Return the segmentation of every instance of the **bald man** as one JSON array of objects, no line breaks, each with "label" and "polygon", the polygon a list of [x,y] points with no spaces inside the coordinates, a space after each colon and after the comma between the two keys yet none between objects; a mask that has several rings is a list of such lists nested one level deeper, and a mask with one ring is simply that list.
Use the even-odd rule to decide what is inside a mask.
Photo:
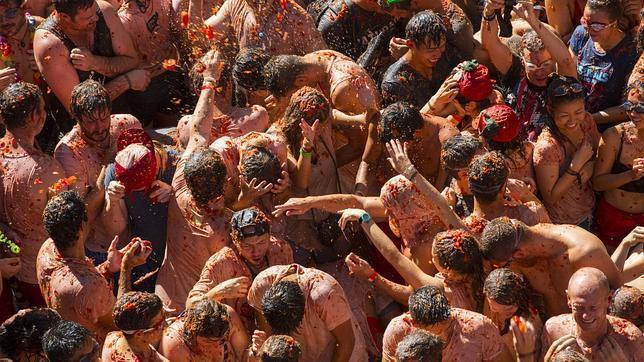
[{"label": "bald man", "polygon": [[547,314],[553,316],[570,312],[569,306],[565,297],[566,283],[574,272],[584,267],[593,267],[602,271],[607,277],[613,289],[620,287],[622,283],[619,271],[607,252],[601,240],[592,234],[577,226],[567,225],[540,224],[529,226],[522,222],[505,217],[500,217],[491,221],[486,225],[480,238],[480,247],[483,257],[494,267],[508,267],[524,275],[532,287],[543,296]]},{"label": "bald man", "polygon": [[568,304],[572,310],[572,314],[564,314],[549,319],[545,324],[542,335],[542,357],[552,344],[560,338],[566,342],[558,341],[561,349],[569,348],[578,351],[591,361],[644,361],[644,337],[641,331],[633,324],[623,319],[607,315],[610,298],[610,288],[608,278],[599,270],[595,268],[585,267],[576,271],[569,280],[568,287],[566,291]]}]

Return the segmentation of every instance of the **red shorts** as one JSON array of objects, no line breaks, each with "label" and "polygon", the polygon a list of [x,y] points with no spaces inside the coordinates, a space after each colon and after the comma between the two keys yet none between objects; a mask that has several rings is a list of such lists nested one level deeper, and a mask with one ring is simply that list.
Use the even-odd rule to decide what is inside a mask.
[{"label": "red shorts", "polygon": [[598,234],[599,238],[608,246],[618,246],[624,237],[630,233],[635,227],[644,225],[644,214],[633,214],[625,212],[616,208],[610,204],[602,197],[596,210],[596,218]]}]

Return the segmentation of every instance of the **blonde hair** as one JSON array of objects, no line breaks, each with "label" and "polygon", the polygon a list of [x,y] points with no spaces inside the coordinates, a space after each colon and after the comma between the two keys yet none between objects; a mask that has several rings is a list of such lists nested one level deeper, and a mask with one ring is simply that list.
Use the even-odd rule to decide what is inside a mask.
[{"label": "blonde hair", "polygon": [[119,164],[122,168],[128,169],[151,151],[145,146],[141,144],[130,144],[125,148],[118,153],[115,158],[115,162]]}]

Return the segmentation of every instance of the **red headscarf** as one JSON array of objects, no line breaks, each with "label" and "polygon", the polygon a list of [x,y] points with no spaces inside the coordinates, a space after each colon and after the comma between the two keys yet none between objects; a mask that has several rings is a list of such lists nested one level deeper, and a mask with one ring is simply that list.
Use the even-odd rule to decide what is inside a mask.
[{"label": "red headscarf", "polygon": [[481,136],[496,142],[509,142],[513,140],[518,136],[520,129],[520,122],[516,114],[512,108],[506,105],[494,105],[487,108],[481,112],[473,124],[478,129]]},{"label": "red headscarf", "polygon": [[115,161],[115,171],[117,180],[123,184],[127,192],[143,189],[147,189],[156,178],[157,170],[157,162],[155,154],[154,145],[151,139],[143,129],[129,129],[121,133],[117,141],[117,148],[119,152],[131,144],[141,144],[147,148],[148,152],[140,159],[134,163],[128,168],[124,167]]},{"label": "red headscarf", "polygon": [[486,66],[479,64],[474,60],[461,63],[462,73],[460,79],[458,80],[459,92],[462,96],[471,101],[478,102],[482,101],[488,98],[493,89],[494,81],[490,78],[488,69]]}]

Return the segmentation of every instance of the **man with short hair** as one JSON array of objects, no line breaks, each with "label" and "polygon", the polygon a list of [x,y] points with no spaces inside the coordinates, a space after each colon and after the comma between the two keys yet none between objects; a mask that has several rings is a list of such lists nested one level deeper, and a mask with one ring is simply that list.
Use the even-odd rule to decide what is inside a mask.
[{"label": "man with short hair", "polygon": [[40,289],[49,307],[57,311],[64,319],[78,322],[88,329],[99,341],[103,341],[107,333],[114,328],[111,312],[114,304],[114,297],[111,284],[113,273],[120,272],[119,295],[128,291],[131,286],[129,281],[132,268],[143,263],[152,250],[149,242],[134,238],[124,249],[116,250],[118,237],[114,238],[108,250],[107,261],[96,267],[92,263],[85,255],[85,242],[90,232],[85,203],[77,194],[71,191],[66,191],[49,200],[43,214],[44,226],[50,237],[43,244],[39,252],[36,267]]},{"label": "man with short hair", "polygon": [[47,84],[43,89],[50,88],[51,92],[47,94],[48,116],[47,126],[41,138],[41,146],[46,149],[52,148],[59,139],[59,133],[65,134],[71,130],[74,125],[73,121],[75,117],[71,108],[72,93],[75,86],[86,79],[94,78],[105,84],[110,99],[114,101],[116,110],[120,113],[130,108],[123,106],[125,99],[118,97],[129,89],[144,90],[150,79],[146,71],[133,70],[138,64],[139,60],[130,38],[120,21],[115,10],[108,2],[101,0],[53,0],[53,6],[56,11],[43,22],[35,34],[34,43],[34,51],[36,62]]},{"label": "man with short hair", "polygon": [[115,324],[119,331],[110,332],[107,336],[101,354],[103,362],[136,361],[168,361],[156,351],[160,342],[165,325],[165,316],[163,310],[163,305],[159,297],[154,294],[143,292],[129,292],[124,294],[116,301],[112,314]]},{"label": "man with short hair", "polygon": [[302,345],[302,361],[364,361],[368,359],[364,338],[348,303],[344,292],[336,280],[328,274],[313,268],[306,268],[296,264],[272,266],[258,274],[248,292],[248,303],[255,309],[259,328],[267,333],[290,335]]},{"label": "man with short hair", "polygon": [[267,338],[262,345],[258,355],[261,362],[298,362],[302,351],[301,345],[292,337],[284,335],[274,335]]},{"label": "man with short hair", "polygon": [[635,325],[623,319],[607,315],[610,301],[610,287],[608,278],[598,268],[586,267],[578,270],[571,276],[566,292],[568,305],[571,309],[572,313],[552,317],[545,323],[542,334],[542,357],[549,348],[552,343],[566,336],[570,339],[570,343],[566,343],[567,348],[578,351],[588,358],[597,361],[644,361],[644,335]]},{"label": "man with short hair", "polygon": [[[0,160],[3,170],[1,176],[3,187],[0,194],[0,221],[16,233],[21,247],[20,258],[22,266],[17,275],[17,291],[33,306],[45,306],[45,302],[41,295],[36,276],[36,258],[41,245],[48,238],[42,224],[42,213],[49,198],[53,196],[53,186],[61,179],[65,179],[65,172],[59,162],[52,157],[40,151],[36,145],[36,137],[45,124],[45,102],[37,85],[23,82],[18,82],[11,85],[0,94],[0,113],[7,132],[0,142]],[[9,306],[3,306],[7,311]]]},{"label": "man with short hair", "polygon": [[[186,303],[187,307],[204,298],[220,301],[234,308],[244,323],[249,333],[255,330],[254,313],[252,308],[248,305],[246,297],[248,289],[253,279],[262,271],[273,265],[284,265],[293,263],[293,253],[288,243],[271,235],[270,221],[264,213],[255,207],[250,207],[237,212],[233,216],[231,222],[231,231],[232,247],[226,246],[210,257],[202,270],[200,279],[191,290]],[[226,288],[233,283],[233,289],[225,294]]]},{"label": "man with short hair", "polygon": [[601,270],[610,282],[611,287],[616,288],[622,284],[620,273],[608,254],[602,242],[596,236],[577,226],[569,225],[540,224],[529,226],[522,222],[505,217],[501,217],[490,221],[484,228],[479,244],[483,257],[496,267],[503,267],[509,265],[514,270],[521,273],[535,290],[543,296],[547,314],[553,316],[568,312],[569,308],[564,297],[568,278],[577,270],[584,267],[592,267]]},{"label": "man with short hair", "polygon": [[77,123],[70,132],[63,137],[55,148],[54,157],[62,166],[66,174],[75,177],[75,181],[70,183],[70,189],[74,190],[87,202],[89,219],[95,234],[89,239],[86,246],[88,250],[87,254],[97,265],[105,260],[107,248],[112,237],[104,229],[100,220],[95,220],[102,209],[104,198],[104,186],[103,181],[99,179],[102,169],[114,160],[117,150],[117,141],[120,134],[124,131],[131,128],[141,128],[139,121],[134,117],[128,114],[112,114],[112,103],[108,90],[99,83],[91,79],[82,82],[75,86],[71,94],[70,113]]},{"label": "man with short hair", "polygon": [[437,335],[443,342],[442,359],[448,361],[462,360],[466,359],[476,361],[495,361],[500,360],[509,355],[499,331],[490,319],[478,313],[466,310],[451,307],[443,293],[437,288],[430,286],[424,286],[414,291],[409,299],[409,312],[393,319],[387,327],[383,340],[383,362],[395,361],[397,348],[407,335],[418,329]]},{"label": "man with short hair", "polygon": [[42,356],[42,336],[52,327],[62,321],[61,317],[57,312],[49,308],[35,308],[33,309],[22,309],[4,322],[0,328],[0,359],[8,358],[14,361],[28,361],[32,359],[34,355]]},{"label": "man with short hair", "polygon": [[43,350],[48,361],[55,362],[95,362],[100,361],[100,345],[88,330],[80,324],[72,321],[62,321],[47,331],[43,337]]},{"label": "man with short hair", "polygon": [[415,361],[424,362],[442,362],[442,357],[443,343],[438,336],[421,329],[416,329],[401,340],[396,349],[396,360],[399,362],[411,362]]}]

